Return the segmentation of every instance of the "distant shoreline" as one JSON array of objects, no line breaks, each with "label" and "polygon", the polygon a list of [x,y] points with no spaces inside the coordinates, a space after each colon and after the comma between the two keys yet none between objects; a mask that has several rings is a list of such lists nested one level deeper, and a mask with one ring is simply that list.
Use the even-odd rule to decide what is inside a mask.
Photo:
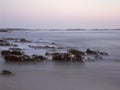
[{"label": "distant shoreline", "polygon": [[54,31],[61,31],[59,30],[63,31],[61,30],[68,31],[80,31],[93,30],[102,30],[100,31],[105,30],[120,30],[119,28],[117,29],[30,29],[18,28],[0,28],[0,32],[6,32],[20,30],[43,30],[47,31],[45,30]]}]

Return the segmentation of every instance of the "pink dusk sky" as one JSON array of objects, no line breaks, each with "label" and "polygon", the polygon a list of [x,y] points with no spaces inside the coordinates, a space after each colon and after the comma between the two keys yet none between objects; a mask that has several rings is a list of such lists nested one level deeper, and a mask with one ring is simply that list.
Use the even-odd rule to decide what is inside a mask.
[{"label": "pink dusk sky", "polygon": [[70,28],[112,28],[120,28],[120,0],[0,0],[0,27],[3,28],[42,28],[46,29],[51,28],[63,29]]}]

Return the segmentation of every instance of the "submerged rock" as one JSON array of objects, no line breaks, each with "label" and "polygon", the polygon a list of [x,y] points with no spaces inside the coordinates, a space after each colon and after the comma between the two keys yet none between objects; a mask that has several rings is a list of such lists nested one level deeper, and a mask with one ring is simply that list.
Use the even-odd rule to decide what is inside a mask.
[{"label": "submerged rock", "polygon": [[1,73],[1,75],[6,76],[14,76],[14,75],[11,71],[7,70],[2,70]]}]

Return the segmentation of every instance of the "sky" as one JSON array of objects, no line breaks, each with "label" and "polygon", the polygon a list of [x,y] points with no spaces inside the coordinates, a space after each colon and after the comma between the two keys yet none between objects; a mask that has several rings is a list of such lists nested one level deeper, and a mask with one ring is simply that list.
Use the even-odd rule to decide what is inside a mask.
[{"label": "sky", "polygon": [[72,28],[70,29],[79,28],[120,28],[120,0],[0,0],[0,27],[3,28],[31,28],[50,29],[63,29]]}]

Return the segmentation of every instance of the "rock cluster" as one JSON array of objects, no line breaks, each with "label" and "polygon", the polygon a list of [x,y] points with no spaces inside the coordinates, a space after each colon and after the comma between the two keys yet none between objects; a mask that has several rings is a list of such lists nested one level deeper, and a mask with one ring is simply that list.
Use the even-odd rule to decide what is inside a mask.
[{"label": "rock cluster", "polygon": [[90,56],[94,58],[94,60],[103,59],[103,56],[109,55],[105,52],[96,51],[88,49],[85,51],[85,52],[77,50],[78,49],[69,49],[67,52],[63,53],[55,52],[57,53],[52,53],[46,52],[45,56],[39,55],[35,55],[35,54],[31,56],[25,54],[22,50],[23,49],[17,48],[11,48],[8,50],[3,50],[1,53],[2,56],[4,57],[5,61],[16,62],[38,62],[48,60],[48,58],[46,57],[50,56],[53,58],[50,60],[54,61],[67,62],[79,62],[83,63],[86,59],[90,59],[89,55]]},{"label": "rock cluster", "polygon": [[36,62],[45,60],[46,58],[42,56],[34,55],[30,56],[25,54],[25,53],[20,50],[3,50],[1,53],[2,56],[4,56],[4,58],[6,61],[15,62]]}]

